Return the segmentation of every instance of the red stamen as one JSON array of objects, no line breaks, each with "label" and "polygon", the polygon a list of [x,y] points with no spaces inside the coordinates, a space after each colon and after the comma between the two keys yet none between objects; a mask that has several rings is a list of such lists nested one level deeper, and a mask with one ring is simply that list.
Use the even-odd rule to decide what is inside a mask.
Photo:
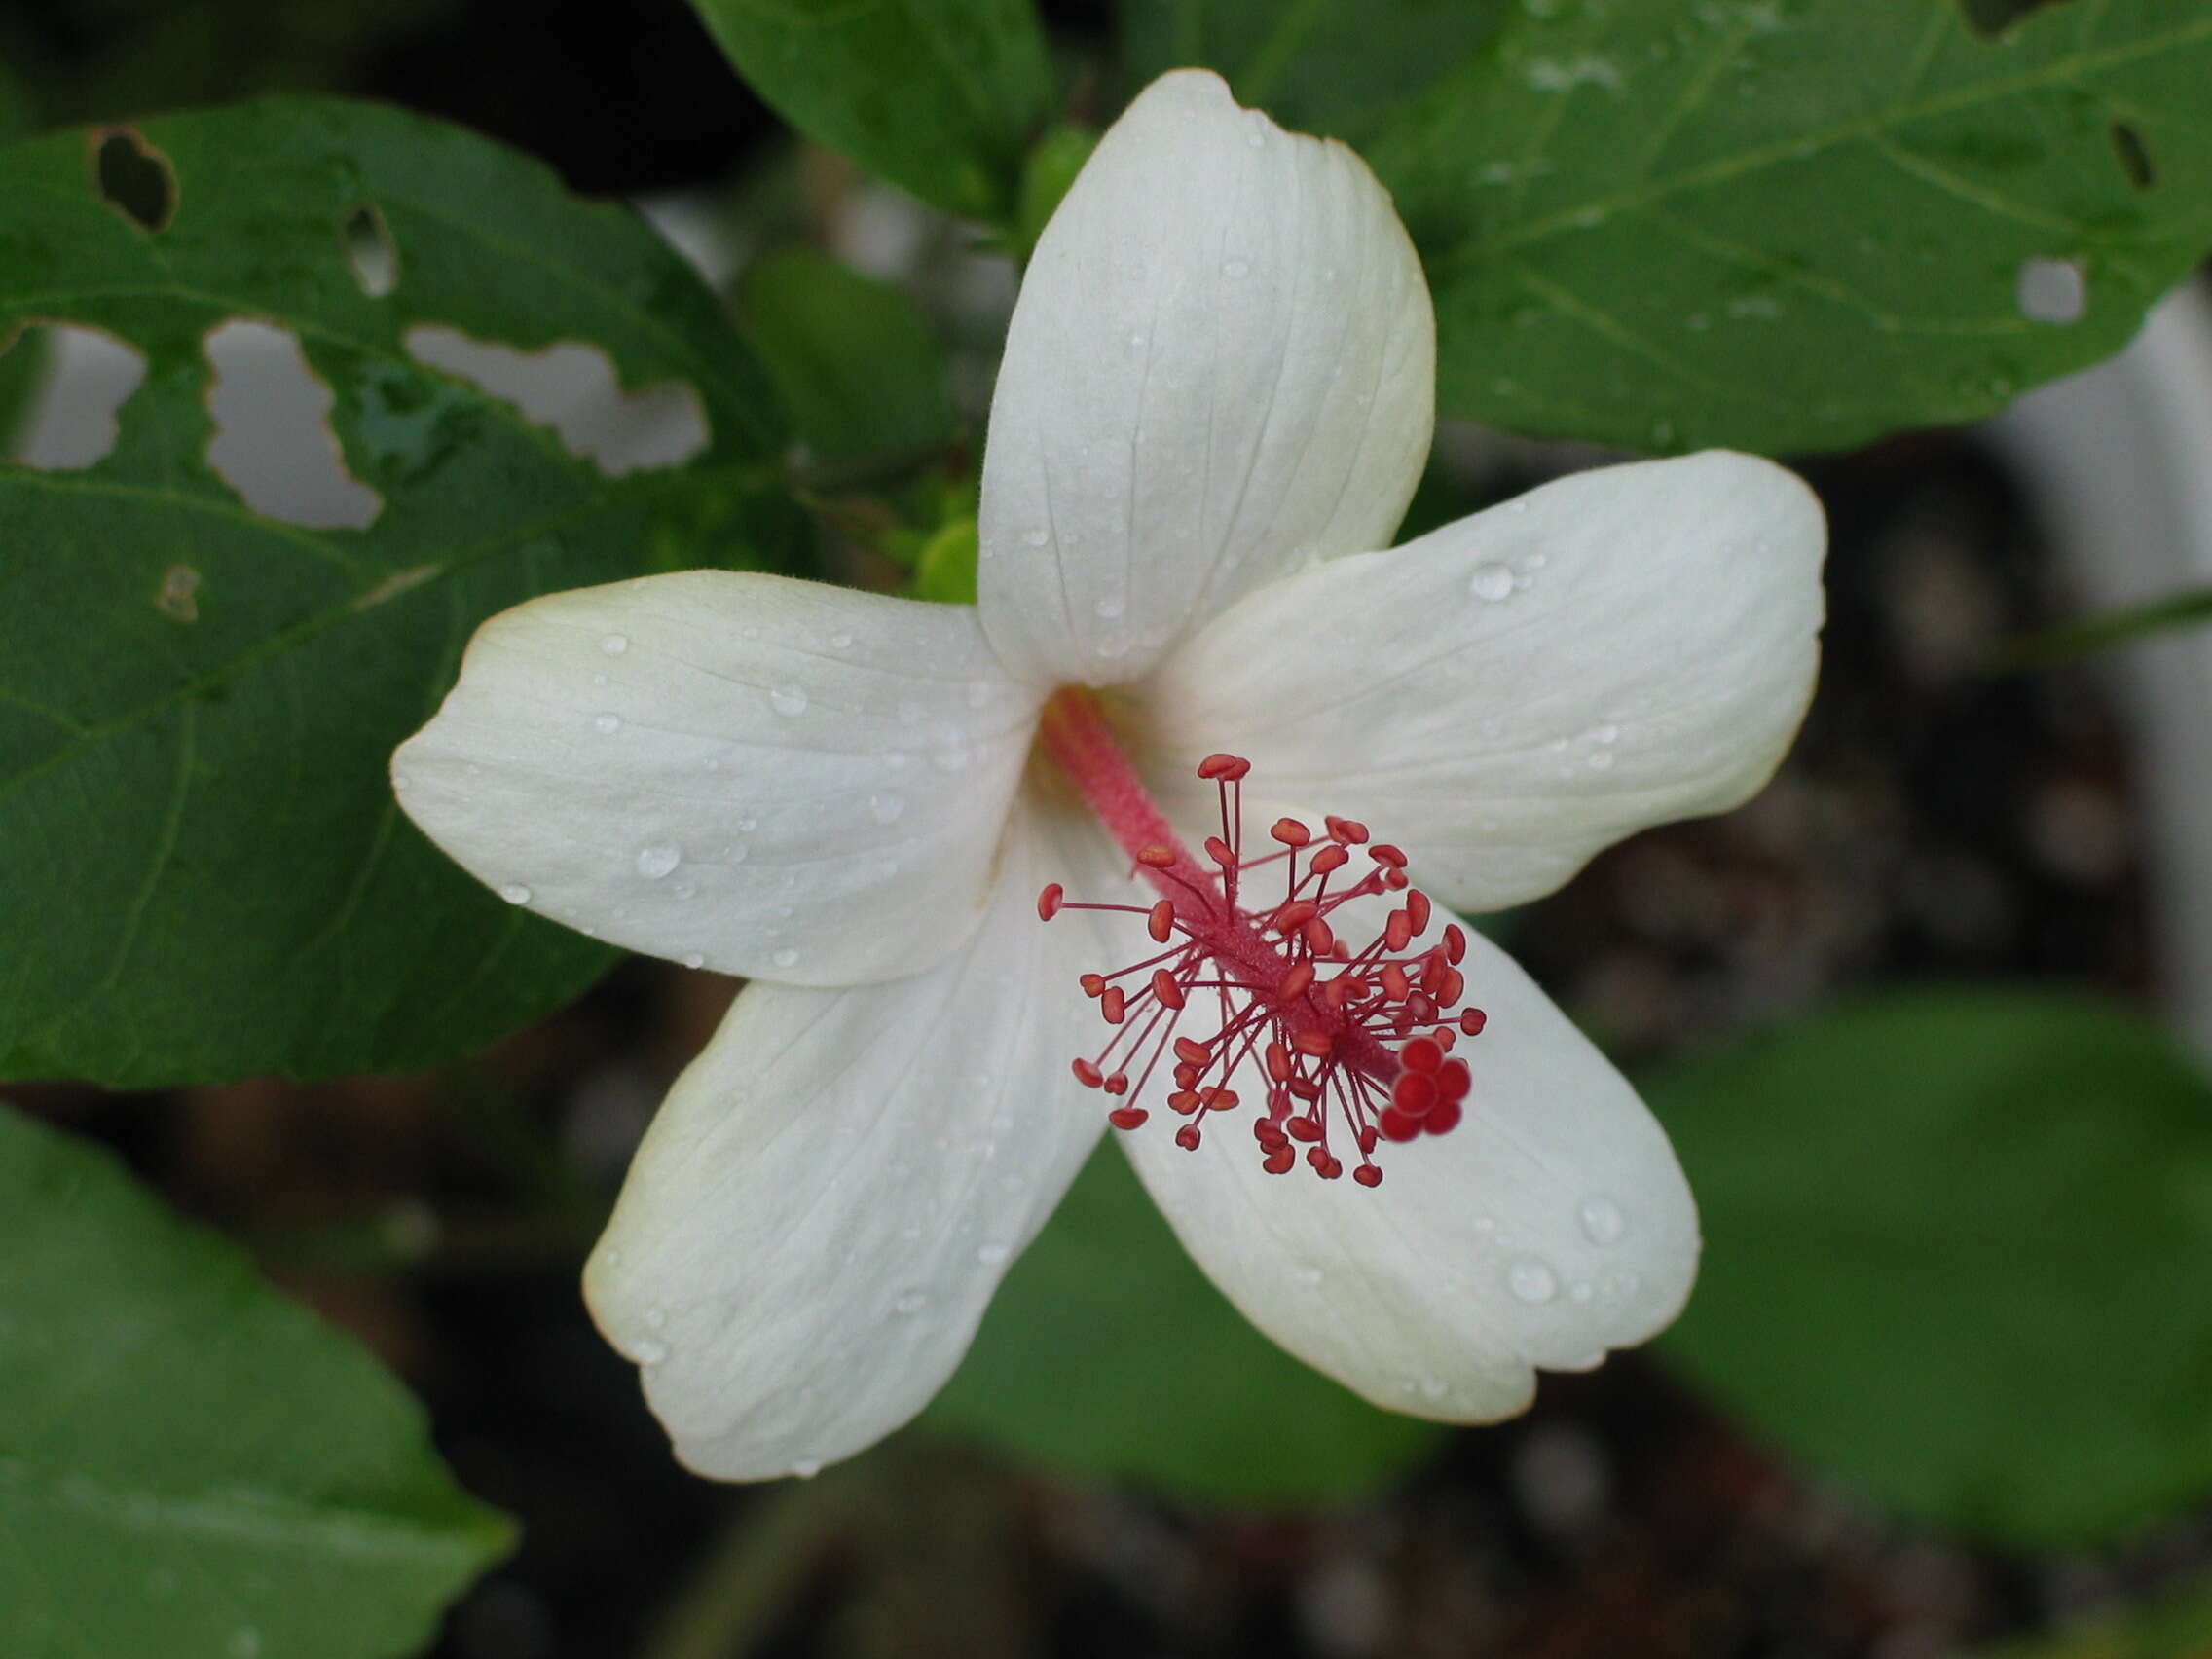
[{"label": "red stamen", "polygon": [[[1456,1038],[1483,1030],[1483,1012],[1455,1008],[1463,992],[1464,930],[1448,923],[1436,944],[1411,952],[1433,919],[1432,903],[1409,882],[1405,853],[1388,843],[1370,845],[1366,825],[1330,816],[1323,843],[1298,819],[1276,819],[1268,837],[1277,850],[1248,860],[1242,856],[1241,787],[1251,764],[1232,754],[1209,755],[1197,770],[1219,793],[1220,830],[1194,859],[1153,803],[1090,693],[1065,689],[1047,701],[1042,739],[1143,878],[1161,895],[1153,904],[1070,904],[1056,883],[1039,895],[1041,918],[1072,907],[1140,916],[1161,952],[1111,974],[1081,977],[1115,1034],[1098,1055],[1072,1062],[1078,1082],[1124,1098],[1106,1114],[1113,1126],[1130,1131],[1148,1121],[1137,1101],[1157,1065],[1172,1059],[1168,1108],[1186,1120],[1174,1134],[1179,1146],[1196,1151],[1209,1117],[1239,1108],[1238,1072],[1260,1099],[1251,1129],[1267,1172],[1287,1173],[1303,1159],[1319,1179],[1338,1179],[1349,1165],[1355,1182],[1372,1190],[1382,1177],[1372,1157],[1379,1145],[1447,1131],[1460,1120],[1473,1079],[1464,1060],[1446,1057]],[[1329,918],[1346,903],[1403,892],[1380,938],[1358,952],[1346,946]],[[1279,898],[1248,905],[1240,888],[1269,866],[1283,873]],[[1211,995],[1203,1039],[1177,1030],[1198,994]],[[1365,850],[1364,873],[1353,872],[1353,848]]]}]

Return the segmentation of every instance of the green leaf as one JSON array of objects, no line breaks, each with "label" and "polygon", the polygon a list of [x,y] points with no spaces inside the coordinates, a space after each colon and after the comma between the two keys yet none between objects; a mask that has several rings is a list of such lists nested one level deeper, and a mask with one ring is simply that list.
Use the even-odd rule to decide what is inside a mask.
[{"label": "green leaf", "polygon": [[1100,1146],[1046,1229],[1007,1277],[965,1363],[923,1420],[1077,1474],[1129,1477],[1207,1501],[1251,1504],[1311,1503],[1348,1498],[1405,1470],[1434,1446],[1440,1431],[1432,1424],[1380,1411],[1285,1354],[1244,1321],[1191,1262],[1116,1147]]},{"label": "green leaf", "polygon": [[904,453],[922,456],[950,444],[958,429],[944,350],[925,318],[903,291],[816,252],[793,249],[767,255],[755,264],[742,282],[740,303],[748,333],[784,395],[799,436],[818,461],[846,461]]},{"label": "green leaf", "polygon": [[1016,216],[1012,235],[1020,257],[1026,260],[1059,203],[1095,148],[1101,134],[1088,128],[1065,124],[1045,134],[1031,150],[1024,163]]},{"label": "green leaf", "polygon": [[[133,1087],[281,1070],[306,1076],[418,1067],[471,1051],[574,995],[611,962],[605,948],[504,904],[433,850],[395,810],[386,773],[390,750],[433,712],[478,621],[535,594],[691,564],[777,565],[796,533],[778,471],[787,437],[772,388],[704,285],[628,211],[572,200],[537,163],[448,126],[374,105],[288,97],[145,123],[141,140],[173,178],[173,216],[155,233],[97,194],[91,134],[65,131],[0,151],[0,339],[31,317],[100,329],[144,355],[145,380],[121,409],[113,451],[84,471],[0,468],[0,1076],[71,1075]],[[325,387],[346,468],[382,500],[367,529],[311,529],[255,513],[210,465],[208,334],[240,315],[291,331]],[[696,401],[709,437],[689,461],[610,475],[502,399],[414,355],[411,331],[431,324],[524,350],[579,341],[606,352],[625,388]],[[371,215],[388,233],[397,281],[380,298],[355,276],[345,239]]]},{"label": "green leaf", "polygon": [[2054,1636],[2044,1636],[1992,1648],[1976,1649],[1972,1659],[2199,1659],[2212,1650],[2212,1581],[2199,1581],[2155,1600],[2150,1604],[2093,1620]]},{"label": "green leaf", "polygon": [[199,1654],[217,1659],[372,1659],[417,1651],[446,1602],[507,1550],[511,1527],[457,1488],[429,1446],[421,1408],[355,1345],[261,1282],[233,1246],[169,1215],[107,1156],[0,1108],[0,1649],[15,1659]]},{"label": "green leaf", "polygon": [[1753,1426],[1834,1480],[1905,1513],[2031,1548],[2105,1541],[2212,1490],[2212,1086],[2173,1042],[2139,1016],[2058,992],[1957,990],[1895,994],[1798,1023],[1647,1081],[1646,1095],[1672,1133],[1701,1205],[1707,1245],[1699,1286],[1665,1346]]},{"label": "green leaf", "polygon": [[1370,151],[1423,253],[1438,311],[1441,405],[1511,428],[1667,450],[1717,444],[1768,452],[1851,446],[1898,427],[1979,418],[2026,387],[2109,356],[2134,334],[2148,307],[2212,247],[2212,149],[2201,136],[2206,85],[2212,85],[2212,7],[2162,0],[2080,0],[2040,10],[1995,42],[1973,33],[1952,0],[1714,0],[1700,5],[1528,5],[1475,59],[1423,94]]},{"label": "green leaf", "polygon": [[971,604],[977,603],[979,540],[977,521],[972,515],[947,522],[924,544],[916,568],[912,593],[918,598],[935,603]]},{"label": "green leaf", "polygon": [[1043,119],[1053,89],[1043,37],[1031,0],[692,0],[710,32],[752,87],[798,130],[950,213],[1004,222],[1014,208],[1023,148]]},{"label": "green leaf", "polygon": [[2212,620],[2212,587],[2188,588],[2145,604],[2110,610],[2005,641],[1994,654],[1994,667],[2002,671],[2050,666],[2177,629],[2201,627]]},{"label": "green leaf", "polygon": [[1122,55],[1139,86],[1176,66],[1211,67],[1227,78],[1239,101],[1268,109],[1278,122],[1296,130],[1323,133],[1360,144],[1387,126],[1409,98],[1468,59],[1512,11],[1511,0],[1124,0],[1121,10]]}]

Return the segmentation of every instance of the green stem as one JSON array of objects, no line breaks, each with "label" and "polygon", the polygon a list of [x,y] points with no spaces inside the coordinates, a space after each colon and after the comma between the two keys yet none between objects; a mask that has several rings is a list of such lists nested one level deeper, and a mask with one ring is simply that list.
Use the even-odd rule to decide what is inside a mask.
[{"label": "green stem", "polygon": [[2189,589],[2143,605],[2120,608],[2012,639],[2001,645],[1991,656],[1990,671],[1999,674],[2051,666],[2157,633],[2212,620],[2212,586]]}]

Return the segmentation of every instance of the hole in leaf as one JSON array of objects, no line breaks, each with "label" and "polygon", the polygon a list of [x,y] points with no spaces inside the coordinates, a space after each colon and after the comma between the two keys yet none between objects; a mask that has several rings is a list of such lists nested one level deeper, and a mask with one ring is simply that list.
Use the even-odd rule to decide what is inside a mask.
[{"label": "hole in leaf", "polygon": [[2016,303],[2022,315],[2034,321],[2062,324],[2078,321],[2086,311],[2088,295],[2085,270],[2075,259],[2032,258],[2021,263],[2016,277]]},{"label": "hole in leaf", "polygon": [[296,338],[287,330],[245,319],[234,319],[209,332],[204,349],[213,373],[207,404],[216,428],[206,450],[207,462],[252,511],[308,529],[363,528],[374,520],[383,504],[377,492],[350,476],[327,420],[333,401],[329,388],[309,368]]},{"label": "hole in leaf", "polygon": [[447,371],[518,407],[530,419],[552,427],[571,454],[591,461],[608,475],[678,464],[702,452],[710,438],[706,416],[694,388],[681,382],[663,383],[626,393],[606,351],[595,346],[568,341],[535,351],[476,340],[448,326],[425,324],[409,329],[404,339],[411,352],[424,363]]},{"label": "hole in leaf", "polygon": [[2156,168],[2150,149],[2139,129],[2130,123],[2116,120],[2109,125],[2109,136],[2119,164],[2132,186],[2138,190],[2149,190],[2156,184]]},{"label": "hole in leaf", "polygon": [[138,226],[153,233],[164,230],[173,216],[177,200],[176,175],[166,156],[147,144],[135,130],[123,129],[95,135],[94,175],[100,195]]},{"label": "hole in leaf", "polygon": [[373,204],[363,203],[348,215],[341,228],[341,242],[359,287],[368,298],[381,299],[394,291],[400,274],[397,246],[381,212]]},{"label": "hole in leaf", "polygon": [[202,580],[200,572],[191,566],[179,563],[169,567],[165,571],[155,604],[164,613],[179,621],[191,623],[197,620],[199,613],[196,594]]},{"label": "hole in leaf", "polygon": [[92,466],[111,453],[119,434],[118,413],[146,378],[146,360],[139,350],[105,331],[69,323],[32,322],[20,329],[0,361],[0,380],[10,372],[27,374],[36,380],[8,449],[8,459],[41,470],[79,470]]}]

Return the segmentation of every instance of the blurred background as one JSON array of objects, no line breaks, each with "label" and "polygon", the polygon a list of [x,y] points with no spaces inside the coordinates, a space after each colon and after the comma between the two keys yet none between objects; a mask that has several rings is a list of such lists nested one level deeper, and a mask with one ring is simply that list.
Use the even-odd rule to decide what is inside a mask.
[{"label": "blurred background", "polygon": [[[2110,1219],[2026,1198],[2028,1231],[2081,1269],[2047,1303],[2005,1294],[2020,1213],[1983,1214],[1982,1196],[2018,1180],[2044,1103],[2006,1116],[2002,1034],[1969,1133],[1936,1123],[1911,1090],[1953,1030],[1879,1000],[1899,988],[2051,987],[2063,1027],[2083,989],[2212,1041],[2212,659],[2192,635],[2032,664],[2018,642],[2085,614],[2212,581],[2212,332],[2201,291],[2171,301],[2127,356],[1974,428],[1915,433],[1802,462],[1832,522],[1827,654],[1811,720],[1775,785],[1738,813],[1639,835],[1493,932],[1651,1093],[1702,1193],[1755,1191],[1774,1159],[1813,1164],[1809,1198],[1711,1242],[1707,1283],[1678,1332],[1592,1375],[1551,1377],[1525,1419],[1455,1433],[1382,1420],[1243,1334],[1114,1166],[1100,1166],[1010,1284],[966,1373],[917,1428],[815,1481],[728,1490],[687,1476],[579,1304],[576,1273],[650,1111],[735,994],[734,981],[642,959],[474,1062],[423,1076],[207,1087],[145,1097],[56,1084],[11,1090],[33,1113],[111,1146],[172,1203],[248,1244],[267,1273],[366,1342],[422,1398],[461,1482],[521,1521],[517,1551],[454,1607],[433,1652],[445,1659],[1218,1655],[2078,1659],[2212,1654],[2212,1513],[2200,1475],[2212,1437],[2212,1357],[2197,1349],[2143,1409],[2104,1387],[2142,1365],[2104,1351],[2057,1382],[2018,1327],[2122,1306],[2130,1319],[2199,1309],[2211,1288],[2155,1236],[2108,1263],[2091,1233]],[[497,0],[17,0],[0,12],[0,54],[37,126],[104,121],[275,90],[356,92],[449,118],[546,159],[577,192],[631,198],[742,312],[761,254],[810,248],[900,287],[947,343],[959,436],[935,489],[955,491],[971,462],[1016,272],[969,231],[796,138],[743,87],[682,0],[640,0],[614,14]],[[1609,455],[1447,424],[1409,534]],[[1105,4],[1045,7],[1078,115],[1122,103]],[[1791,1263],[1852,1247],[1851,1217],[1873,1191],[1917,1203],[1871,1275],[1932,1288],[1901,1302]],[[19,447],[100,418],[94,364],[55,373]],[[1732,1049],[1745,1032],[1813,1014],[1854,1071]],[[825,485],[821,531],[830,567],[868,576],[867,513]],[[2091,1119],[2120,1083],[2087,1033],[2065,1103]],[[558,375],[532,392],[549,421],[605,394]],[[1131,1381],[1091,1370],[1132,1345],[1168,1360]],[[1026,1332],[1076,1328],[1087,1338],[1041,1362]],[[1127,1272],[1094,1304],[1069,1287]],[[2028,1021],[2019,1063],[2046,1066]]]}]

